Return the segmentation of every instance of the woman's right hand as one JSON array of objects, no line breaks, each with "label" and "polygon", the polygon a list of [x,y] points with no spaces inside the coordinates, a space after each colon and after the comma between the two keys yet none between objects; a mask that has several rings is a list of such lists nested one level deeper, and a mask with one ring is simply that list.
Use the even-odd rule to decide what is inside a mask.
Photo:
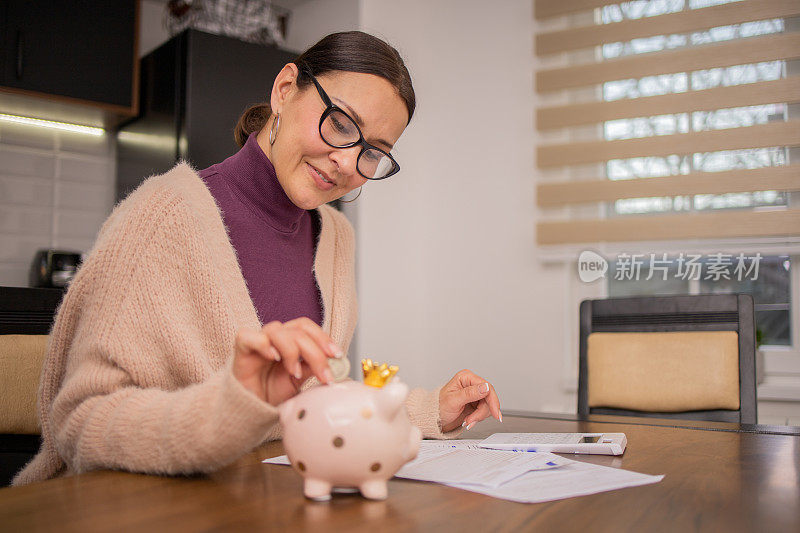
[{"label": "woman's right hand", "polygon": [[258,329],[244,328],[238,331],[236,336],[233,369],[234,376],[246,388],[263,400],[275,406],[297,394],[303,382],[311,376],[316,376],[321,383],[330,383],[334,381],[333,375],[328,365],[328,358],[340,358],[344,356],[341,350],[321,328],[318,324],[305,316],[284,323],[273,321]]}]

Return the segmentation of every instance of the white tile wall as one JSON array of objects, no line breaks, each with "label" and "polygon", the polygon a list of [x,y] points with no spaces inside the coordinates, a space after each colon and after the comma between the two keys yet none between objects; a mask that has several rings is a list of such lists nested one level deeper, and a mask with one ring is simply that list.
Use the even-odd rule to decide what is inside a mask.
[{"label": "white tile wall", "polygon": [[115,175],[116,171],[114,145],[110,135],[99,137],[38,127],[0,122],[0,286],[25,286],[28,282],[28,270],[35,251],[40,248],[55,248],[85,252],[89,250],[101,225],[113,207]]}]

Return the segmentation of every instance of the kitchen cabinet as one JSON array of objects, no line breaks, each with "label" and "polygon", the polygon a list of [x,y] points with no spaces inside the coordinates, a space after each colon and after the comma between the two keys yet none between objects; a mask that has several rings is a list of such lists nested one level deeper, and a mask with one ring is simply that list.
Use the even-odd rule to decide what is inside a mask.
[{"label": "kitchen cabinet", "polygon": [[0,54],[0,85],[2,91],[100,107],[108,111],[130,116],[136,114],[138,73],[137,66],[138,2],[134,0],[115,0],[104,2],[84,0],[5,0],[0,3],[2,50]]}]

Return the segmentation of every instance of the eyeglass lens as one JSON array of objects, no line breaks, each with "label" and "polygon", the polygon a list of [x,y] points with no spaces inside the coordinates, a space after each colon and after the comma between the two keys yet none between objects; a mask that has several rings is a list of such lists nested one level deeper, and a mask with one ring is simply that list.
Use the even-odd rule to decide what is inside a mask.
[{"label": "eyeglass lens", "polygon": [[[320,132],[324,141],[334,147],[351,147],[361,139],[360,132],[350,117],[335,109],[330,112],[321,125]],[[367,148],[361,152],[357,164],[358,171],[366,177],[373,179],[379,179],[390,174],[394,166],[391,159],[383,151]]]}]

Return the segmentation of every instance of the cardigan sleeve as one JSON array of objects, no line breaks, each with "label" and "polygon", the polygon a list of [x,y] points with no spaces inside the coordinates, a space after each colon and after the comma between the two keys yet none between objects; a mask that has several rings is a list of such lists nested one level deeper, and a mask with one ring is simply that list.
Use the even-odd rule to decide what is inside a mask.
[{"label": "cardigan sleeve", "polygon": [[57,319],[51,349],[57,364],[61,358],[63,370],[43,426],[45,439],[51,438],[62,461],[74,472],[105,468],[164,474],[207,472],[228,464],[257,446],[277,423],[277,410],[245,389],[234,377],[231,367],[237,321],[236,305],[221,279],[207,235],[195,230],[197,222],[188,206],[182,205],[178,196],[163,191],[126,206],[105,225],[96,246],[74,280]]},{"label": "cardigan sleeve", "polygon": [[58,452],[73,472],[81,472],[104,468],[161,474],[185,474],[213,471],[233,461],[259,444],[277,420],[277,410],[242,387],[227,366],[203,382],[173,391],[138,387],[130,382],[126,373],[110,364],[97,361],[78,369],[65,385],[54,404],[52,419]]},{"label": "cardigan sleeve", "polygon": [[406,406],[411,420],[422,432],[423,438],[436,439],[450,439],[458,437],[463,431],[461,427],[448,432],[443,432],[441,426],[441,422],[439,418],[439,389],[429,390],[418,388],[411,391],[406,401]]}]

